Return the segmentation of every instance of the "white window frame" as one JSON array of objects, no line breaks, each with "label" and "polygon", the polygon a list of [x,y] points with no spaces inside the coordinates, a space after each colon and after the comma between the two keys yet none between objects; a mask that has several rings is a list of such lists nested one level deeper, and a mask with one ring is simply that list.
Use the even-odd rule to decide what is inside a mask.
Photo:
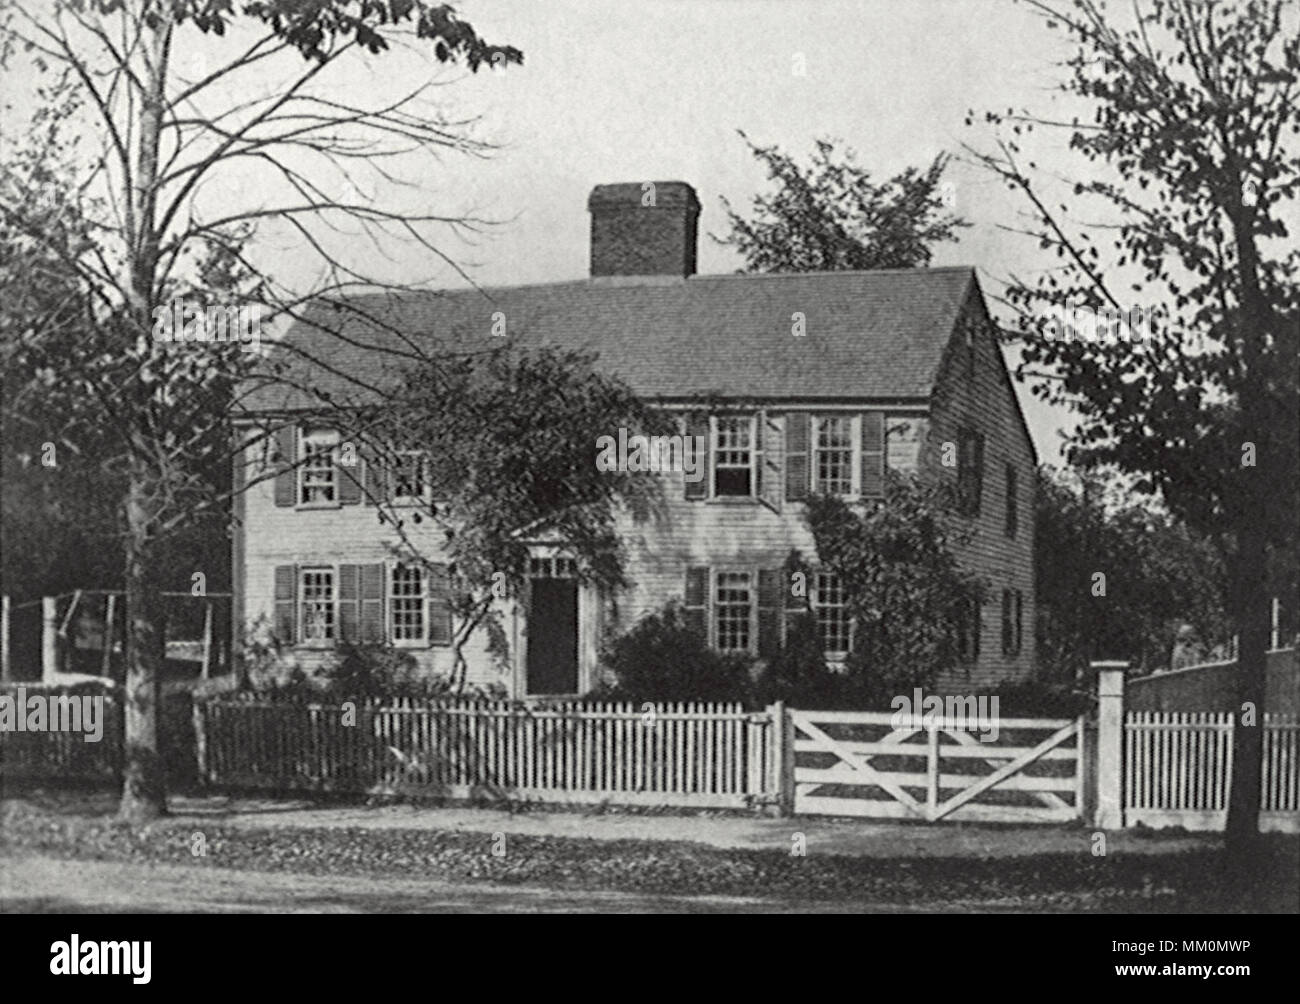
[{"label": "white window frame", "polygon": [[[297,607],[297,645],[309,648],[334,648],[339,640],[340,619],[339,602],[339,582],[338,567],[334,565],[304,565],[299,568],[295,603]],[[307,631],[307,610],[306,579],[309,574],[329,573],[330,595],[329,604],[332,608],[332,618],[330,624],[330,636],[326,638],[309,638]]]},{"label": "white window frame", "polygon": [[[840,588],[844,595],[842,604],[837,604],[834,608],[843,610],[846,624],[846,636],[847,647],[842,650],[823,649],[823,657],[828,663],[843,665],[852,649],[854,634],[854,624],[849,612],[848,596],[841,581]],[[812,607],[817,626],[819,640],[821,640],[821,629],[820,612],[822,608],[820,580],[822,576],[835,576],[833,572],[823,569],[813,571],[812,580]]]},{"label": "white window frame", "polygon": [[[758,475],[756,459],[758,443],[757,414],[734,413],[710,416],[709,435],[710,439],[709,444],[708,498],[712,500],[730,501],[735,500],[743,501],[757,499]],[[749,441],[749,493],[744,495],[718,494],[716,484],[719,450],[718,424],[720,420],[736,420],[748,420],[750,428]],[[724,465],[724,469],[741,469],[736,465]]]},{"label": "white window frame", "polygon": [[427,503],[431,500],[431,486],[429,482],[429,466],[427,452],[419,450],[402,450],[393,454],[399,463],[404,458],[416,457],[419,468],[417,473],[420,480],[420,494],[414,496],[399,494],[397,490],[398,483],[398,468],[396,464],[388,471],[392,482],[392,504],[399,505],[403,504],[407,505]]},{"label": "white window frame", "polygon": [[[412,563],[389,563],[386,570],[385,638],[396,648],[423,648],[429,646],[429,616],[430,578],[428,569]],[[411,593],[398,596],[395,589],[397,575],[399,568],[415,570],[418,574],[420,590],[418,595],[420,632],[417,638],[399,638],[397,628],[397,599],[407,600],[415,598]]]},{"label": "white window frame", "polygon": [[[307,430],[300,427],[298,432],[297,455],[299,459],[295,478],[296,508],[334,508],[341,507],[339,478],[337,472],[338,451],[342,436],[335,430],[322,428]],[[308,475],[319,472],[307,460],[308,446],[317,444],[329,446],[328,456],[329,460],[328,481],[315,485],[308,485]],[[307,500],[306,494],[308,487],[328,487],[332,499]]]},{"label": "white window frame", "polygon": [[811,416],[809,447],[809,462],[811,473],[810,481],[813,493],[821,493],[818,458],[819,449],[818,443],[822,422],[827,419],[848,419],[850,434],[850,490],[847,494],[837,493],[840,498],[850,501],[860,499],[861,490],[861,415],[831,413],[816,413]]},{"label": "white window frame", "polygon": [[[756,569],[751,567],[719,567],[710,569],[708,602],[707,608],[710,645],[715,651],[725,654],[737,653],[757,655],[758,632],[758,574]],[[749,598],[748,607],[748,644],[746,648],[722,648],[720,644],[718,616],[720,606],[718,594],[720,578],[725,575],[743,575],[747,577]]]}]

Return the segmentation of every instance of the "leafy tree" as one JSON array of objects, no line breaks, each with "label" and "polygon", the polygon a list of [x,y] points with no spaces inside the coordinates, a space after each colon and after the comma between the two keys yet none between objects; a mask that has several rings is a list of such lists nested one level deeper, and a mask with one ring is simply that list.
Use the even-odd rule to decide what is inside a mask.
[{"label": "leafy tree", "polygon": [[792,272],[910,268],[930,265],[933,245],[956,239],[957,230],[969,224],[947,211],[939,183],[949,158],[940,154],[925,170],[910,167],[884,183],[874,183],[869,172],[858,164],[852,149],[838,150],[831,139],[817,140],[810,164],[806,168],[775,146],[756,146],[741,132],[742,138],[779,187],[774,194],[755,196],[749,220],[735,211],[724,197],[731,232],[719,242],[736,247],[745,258],[744,272]]},{"label": "leafy tree", "polygon": [[[1071,460],[1087,468],[1109,465],[1135,478],[1139,490],[1159,493],[1172,512],[1196,530],[1220,541],[1227,555],[1232,613],[1240,638],[1238,705],[1227,837],[1228,862],[1246,868],[1252,860],[1259,810],[1270,565],[1295,550],[1300,464],[1295,419],[1300,403],[1299,251],[1291,238],[1300,178],[1300,101],[1300,11],[1283,0],[1156,0],[1136,6],[1127,24],[1092,0],[1028,0],[1030,6],[1077,45],[1060,90],[1096,109],[1092,120],[1049,118],[1026,111],[986,115],[996,128],[1009,130],[993,152],[970,152],[1027,200],[1030,222],[1024,232],[1055,256],[1055,267],[1009,282],[1005,300],[1019,311],[1019,339],[1036,394],[1077,408],[1082,421],[1072,441]],[[1127,311],[1133,306],[1160,310],[1148,338],[1055,339],[1049,311],[1063,307]],[[1074,210],[1024,150],[1034,129],[1064,132],[1087,168],[1071,188],[1083,208]]]},{"label": "leafy tree", "polygon": [[657,475],[636,471],[602,471],[596,466],[596,440],[600,434],[665,435],[677,431],[667,416],[644,405],[622,381],[594,369],[595,358],[578,352],[504,347],[431,361],[415,367],[386,396],[382,410],[357,415],[357,439],[376,453],[410,450],[424,453],[431,505],[409,512],[377,498],[379,518],[400,532],[399,557],[429,564],[431,556],[412,527],[430,522],[440,530],[443,547],[438,557],[449,561],[453,592],[455,670],[451,685],[463,687],[467,665],[463,646],[481,629],[487,631],[491,648],[504,655],[500,600],[519,594],[527,580],[531,545],[540,539],[563,542],[566,554],[576,559],[577,577],[609,591],[625,586],[623,546],[614,524],[621,509],[643,520],[655,514],[662,486]]},{"label": "leafy tree", "polygon": [[939,674],[959,663],[954,626],[971,603],[983,601],[983,580],[959,567],[953,547],[961,538],[960,523],[951,518],[951,493],[948,485],[932,485],[896,472],[888,472],[884,500],[861,511],[837,497],[815,496],[808,501],[807,520],[815,539],[820,564],[838,575],[848,595],[848,612],[854,623],[853,648],[845,665],[857,697],[867,706],[886,705],[891,695],[934,686]]},{"label": "leafy tree", "polygon": [[[1042,677],[1063,681],[1081,679],[1091,658],[1122,657],[1145,673],[1168,667],[1180,625],[1190,623],[1205,646],[1226,642],[1230,633],[1225,606],[1226,578],[1221,557],[1213,544],[1143,497],[1134,498],[1096,471],[1071,479],[1061,472],[1041,468],[1036,497],[1036,539],[1050,544],[1036,551],[1037,649]],[[1098,595],[1098,573],[1104,574],[1105,595]]]},{"label": "leafy tree", "polygon": [[[356,87],[341,91],[339,74],[366,72],[395,44],[472,69],[522,62],[518,49],[488,44],[449,5],[415,0],[270,0],[253,4],[152,0],[88,4],[81,0],[60,0],[34,11],[10,1],[0,5],[0,55],[9,62],[24,54],[74,83],[80,100],[74,125],[90,124],[102,147],[75,160],[82,225],[69,234],[52,227],[40,175],[19,168],[5,179],[16,197],[0,204],[4,226],[59,260],[77,281],[71,301],[84,326],[42,325],[19,334],[25,372],[58,374],[46,391],[79,430],[94,429],[96,456],[121,474],[127,630],[126,745],[121,815],[135,821],[165,812],[164,774],[158,753],[158,679],[163,656],[159,594],[166,567],[165,543],[196,517],[221,510],[229,496],[219,479],[232,460],[231,414],[240,410],[236,390],[257,356],[236,342],[175,343],[152,338],[158,309],[180,297],[209,306],[266,307],[266,321],[300,316],[305,302],[391,284],[358,268],[357,246],[389,252],[396,241],[443,264],[438,234],[483,222],[438,212],[412,213],[366,195],[361,181],[376,179],[390,192],[401,157],[427,174],[447,149],[481,153],[459,123],[428,105],[436,80],[414,85],[396,99]],[[321,280],[305,290],[280,285],[249,244],[259,224],[294,235],[303,258],[317,265]],[[203,198],[206,186],[224,184],[223,198]],[[274,88],[266,87],[267,69],[284,71]],[[84,335],[69,352],[66,339]]]}]

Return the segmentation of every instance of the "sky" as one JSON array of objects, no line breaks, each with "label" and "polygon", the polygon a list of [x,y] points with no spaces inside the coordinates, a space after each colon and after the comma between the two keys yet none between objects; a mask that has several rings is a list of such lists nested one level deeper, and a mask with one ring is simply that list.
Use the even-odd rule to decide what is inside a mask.
[{"label": "sky", "polygon": [[[701,199],[699,272],[734,272],[740,259],[708,236],[726,231],[722,197],[741,209],[769,183],[736,131],[805,159],[817,138],[836,138],[857,152],[859,162],[882,180],[909,166],[925,166],[942,151],[960,156],[963,143],[987,149],[994,135],[980,120],[985,110],[1025,106],[1059,114],[1064,38],[1016,0],[657,0],[651,4],[616,0],[469,0],[456,6],[484,38],[523,49],[525,65],[491,72],[438,71],[440,104],[450,116],[475,118],[472,133],[497,147],[487,159],[451,153],[404,176],[409,186],[357,183],[398,205],[450,213],[472,210],[499,222],[468,244],[449,237],[445,249],[482,286],[579,279],[589,270],[587,197],[594,185],[619,181],[682,180],[694,186]],[[1031,241],[1007,232],[1025,206],[990,175],[958,158],[948,168],[957,213],[972,222],[955,243],[936,246],[933,264],[975,266],[987,294],[997,294],[1001,278],[1013,273],[1026,280],[1048,265]],[[322,82],[327,92],[381,98],[426,79],[434,67],[427,56],[401,50]],[[1045,406],[1019,384],[1017,390],[1042,461],[1059,463],[1059,432],[1072,421],[1065,411]],[[211,212],[259,197],[256,176],[229,172],[202,190],[197,204]],[[423,256],[398,253],[384,267],[406,282],[437,287],[464,284],[458,275]],[[295,235],[265,233],[261,251],[280,275],[311,281]],[[195,71],[240,40],[236,37],[176,47]],[[1062,138],[1039,137],[1039,162],[1049,171],[1081,167],[1064,152]],[[298,65],[262,73],[256,84],[274,89]],[[6,86],[12,98],[32,81],[12,72]]]}]

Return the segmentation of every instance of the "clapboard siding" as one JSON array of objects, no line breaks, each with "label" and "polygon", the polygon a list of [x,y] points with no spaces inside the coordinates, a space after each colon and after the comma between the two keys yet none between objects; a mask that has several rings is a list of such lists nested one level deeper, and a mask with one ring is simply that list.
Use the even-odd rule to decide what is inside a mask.
[{"label": "clapboard siding", "polygon": [[[1031,676],[1034,664],[1033,503],[1035,457],[979,289],[974,283],[937,373],[932,398],[911,400],[895,411],[879,401],[838,401],[836,409],[883,410],[887,418],[919,417],[928,420],[929,434],[919,453],[920,469],[928,476],[956,479],[956,471],[939,465],[943,443],[956,442],[959,427],[969,425],[985,435],[982,505],[971,542],[959,548],[959,561],[985,578],[989,591],[982,620],[981,652],[978,661],[948,675],[941,683],[945,690],[976,690]],[[594,667],[599,632],[624,630],[671,599],[683,597],[687,568],[703,566],[761,569],[781,566],[792,548],[815,561],[815,549],[801,502],[780,501],[779,513],[756,501],[687,501],[681,473],[666,474],[663,509],[656,519],[641,523],[624,516],[618,524],[627,549],[629,590],[614,601],[579,600],[584,667]],[[307,510],[276,506],[272,480],[253,485],[241,503],[245,519],[236,539],[236,585],[247,625],[273,624],[274,568],[285,564],[365,564],[389,560],[398,534],[378,521],[376,509],[365,504]],[[471,684],[501,684],[518,694],[522,679],[522,612],[513,606],[503,608],[503,624],[512,644],[509,670],[499,667],[487,653],[484,638],[474,639],[468,649]],[[1022,593],[1022,650],[1014,657],[1001,654],[1001,590],[1014,588]],[[780,458],[785,414],[792,409],[817,411],[814,396],[802,403],[792,399],[773,408],[766,442],[768,459]],[[1014,540],[1006,536],[1005,464],[1017,469],[1019,526]],[[432,673],[447,673],[453,656],[448,647],[411,650],[422,668]],[[440,534],[428,523],[410,528],[411,538],[435,561],[440,554]],[[887,464],[906,468],[918,463],[916,443],[891,444],[887,437]],[[329,653],[299,649],[293,657],[308,670],[320,664]],[[973,373],[968,371],[964,327],[968,321],[976,331]],[[782,484],[785,472],[779,467],[764,472]]]},{"label": "clapboard siding", "polygon": [[[1035,455],[1016,400],[1002,353],[981,297],[972,289],[944,358],[932,400],[930,438],[921,464],[927,472],[956,481],[956,469],[941,467],[943,444],[957,444],[959,427],[969,426],[985,436],[982,502],[979,517],[961,521],[973,530],[972,540],[956,549],[961,564],[986,578],[988,593],[983,611],[979,660],[949,674],[944,683],[944,689],[988,688],[1000,682],[1025,679],[1033,675],[1035,599],[1033,558]],[[1023,594],[1021,651],[1016,657],[1003,656],[1001,644],[1001,590],[1018,588]],[[1018,528],[1014,539],[1004,532],[1007,507],[1004,470],[1009,462],[1017,470]],[[969,325],[973,331],[975,351],[973,373],[969,370],[964,330]]]}]

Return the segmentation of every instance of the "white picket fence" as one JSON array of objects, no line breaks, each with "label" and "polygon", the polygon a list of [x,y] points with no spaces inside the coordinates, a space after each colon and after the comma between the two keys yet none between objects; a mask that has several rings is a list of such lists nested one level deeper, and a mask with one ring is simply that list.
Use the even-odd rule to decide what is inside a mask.
[{"label": "white picket fence", "polygon": [[[1228,803],[1232,765],[1233,721],[1230,713],[1127,712],[1125,724],[1124,775],[1125,825],[1176,826],[1199,830],[1222,830]],[[1295,715],[1265,715],[1260,829],[1295,831],[1300,807],[1300,723]]]},{"label": "white picket fence", "polygon": [[777,767],[772,711],[748,713],[740,705],[703,702],[638,706],[624,703],[554,703],[532,707],[503,702],[390,700],[338,705],[286,700],[216,699],[194,706],[201,772],[209,782],[224,786],[403,794],[417,796],[697,807],[749,807],[775,798]]}]

